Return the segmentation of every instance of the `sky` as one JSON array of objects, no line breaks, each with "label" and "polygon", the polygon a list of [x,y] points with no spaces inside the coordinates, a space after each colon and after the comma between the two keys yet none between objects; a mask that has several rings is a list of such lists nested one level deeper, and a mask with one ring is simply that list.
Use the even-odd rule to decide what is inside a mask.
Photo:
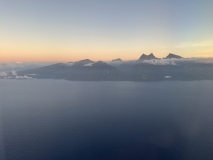
[{"label": "sky", "polygon": [[184,57],[213,57],[213,0],[18,0],[0,0],[0,62],[66,62],[75,61],[88,58],[92,60],[103,60],[108,61],[116,58],[120,58],[124,60],[131,60],[138,59],[142,53],[148,54],[153,53],[157,57],[164,57],[169,53],[177,54]]}]

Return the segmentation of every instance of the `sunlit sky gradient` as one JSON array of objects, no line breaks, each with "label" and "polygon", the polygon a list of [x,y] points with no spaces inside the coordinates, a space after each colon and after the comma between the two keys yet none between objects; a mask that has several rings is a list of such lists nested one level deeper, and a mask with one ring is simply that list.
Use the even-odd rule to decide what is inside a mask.
[{"label": "sunlit sky gradient", "polygon": [[158,57],[164,57],[171,52],[186,57],[213,57],[213,0],[0,0],[0,62],[14,62],[18,61],[29,62],[39,62],[74,61],[87,58],[94,60],[110,60],[116,58],[120,58],[127,60],[138,59],[143,52],[148,54],[152,52]]}]

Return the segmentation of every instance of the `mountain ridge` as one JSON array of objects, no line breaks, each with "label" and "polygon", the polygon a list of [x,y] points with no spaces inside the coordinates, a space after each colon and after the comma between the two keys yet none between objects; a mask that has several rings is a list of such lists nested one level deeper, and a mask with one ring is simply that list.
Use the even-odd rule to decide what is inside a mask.
[{"label": "mountain ridge", "polygon": [[155,59],[159,59],[155,57],[153,53],[151,53],[148,55],[147,55],[143,53],[138,60],[139,61],[150,60]]},{"label": "mountain ridge", "polygon": [[156,58],[153,54],[146,55],[142,54],[139,61],[122,61],[118,63],[98,61],[93,61],[89,59],[86,59],[75,62],[63,63],[58,63],[42,67],[20,71],[13,71],[9,73],[0,74],[0,78],[17,79],[64,79],[74,81],[146,81],[183,80],[213,80],[213,63],[198,63],[192,60],[172,60],[175,56],[170,54],[168,55],[167,59],[160,59]]}]

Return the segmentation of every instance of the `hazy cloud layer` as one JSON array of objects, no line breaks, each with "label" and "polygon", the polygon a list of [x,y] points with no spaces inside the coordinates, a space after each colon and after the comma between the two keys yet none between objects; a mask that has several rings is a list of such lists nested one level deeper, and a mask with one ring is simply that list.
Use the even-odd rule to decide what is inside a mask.
[{"label": "hazy cloud layer", "polygon": [[156,59],[150,60],[146,60],[142,62],[145,63],[156,65],[177,65],[179,61],[180,62],[186,62],[201,63],[213,63],[213,58],[190,58],[184,59],[185,58],[181,59],[160,59],[154,60]]},{"label": "hazy cloud layer", "polygon": [[133,64],[137,62],[135,61],[112,61],[108,62],[105,62],[108,64],[114,66],[118,66],[125,63],[128,64],[126,63],[131,64]]},{"label": "hazy cloud layer", "polygon": [[33,79],[33,77],[30,77],[25,75],[23,76],[16,76],[15,79]]},{"label": "hazy cloud layer", "polygon": [[213,63],[213,58],[183,58],[181,59],[154,59],[150,60],[138,61],[128,61],[112,62],[106,62],[110,65],[114,66],[118,66],[124,64],[133,64],[142,63],[146,63],[154,65],[176,65],[181,62],[185,62],[202,63]]},{"label": "hazy cloud layer", "polygon": [[0,75],[0,77],[7,77],[7,73],[5,72],[1,72]]},{"label": "hazy cloud layer", "polygon": [[153,59],[154,60],[146,60],[142,62],[145,63],[156,65],[176,65],[175,61],[171,59],[172,60],[168,59],[161,59],[157,60]]},{"label": "hazy cloud layer", "polygon": [[12,76],[17,76],[17,75],[16,71],[12,70],[11,74],[12,72]]},{"label": "hazy cloud layer", "polygon": [[7,63],[0,63],[0,72],[10,72],[12,70],[17,71],[29,69],[36,68],[44,66],[47,66],[53,63],[30,63],[14,62],[9,62]]},{"label": "hazy cloud layer", "polygon": [[18,76],[17,72],[13,70],[9,73],[3,72],[0,73],[0,78],[9,79],[34,79],[33,77],[29,77],[37,74],[29,74],[22,76]]}]

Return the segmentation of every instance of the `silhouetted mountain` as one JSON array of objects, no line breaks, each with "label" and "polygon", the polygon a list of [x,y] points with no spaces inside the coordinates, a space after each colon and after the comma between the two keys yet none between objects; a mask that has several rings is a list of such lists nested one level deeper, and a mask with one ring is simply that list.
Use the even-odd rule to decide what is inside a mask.
[{"label": "silhouetted mountain", "polygon": [[48,66],[35,69],[27,70],[19,72],[18,71],[18,75],[22,76],[26,75],[33,74],[33,78],[38,78],[57,79],[78,80],[82,81],[86,81],[95,80],[93,81],[100,80],[120,80],[121,76],[121,73],[117,68],[110,65],[102,61],[94,62],[87,59],[85,60],[79,61],[71,65],[60,63]]},{"label": "silhouetted mountain", "polygon": [[[193,59],[189,59],[185,61],[179,60],[166,60],[168,59],[177,58],[181,58],[178,55],[170,54],[166,57],[167,59],[157,59],[153,54],[147,55],[143,54],[138,61],[112,61],[106,63],[102,61],[95,62],[88,59],[83,60],[75,62],[63,63],[59,63],[43,67],[21,71],[16,72],[14,71],[6,73],[6,72],[0,74],[0,78],[30,79],[34,78],[41,79],[62,79],[80,81],[118,81],[116,80],[125,81],[151,81],[174,80],[213,80],[213,63],[205,63],[205,61],[196,61]],[[166,63],[170,61],[173,63]],[[144,61],[149,60],[151,61]]]},{"label": "silhouetted mountain", "polygon": [[154,53],[152,53],[148,55],[144,54],[142,54],[140,58],[137,60],[141,61],[154,59],[158,59],[152,54]]},{"label": "silhouetted mountain", "polygon": [[119,62],[123,60],[119,58],[117,59],[113,59],[112,62]]},{"label": "silhouetted mountain", "polygon": [[169,54],[166,58],[167,59],[174,59],[172,58],[176,59],[180,59],[184,57],[181,57],[181,56],[170,53]]},{"label": "silhouetted mountain", "polygon": [[116,67],[123,72],[130,72],[130,71],[133,67],[135,65],[139,62],[135,61],[126,61],[124,62],[123,60],[123,63],[121,63],[118,65]]}]

